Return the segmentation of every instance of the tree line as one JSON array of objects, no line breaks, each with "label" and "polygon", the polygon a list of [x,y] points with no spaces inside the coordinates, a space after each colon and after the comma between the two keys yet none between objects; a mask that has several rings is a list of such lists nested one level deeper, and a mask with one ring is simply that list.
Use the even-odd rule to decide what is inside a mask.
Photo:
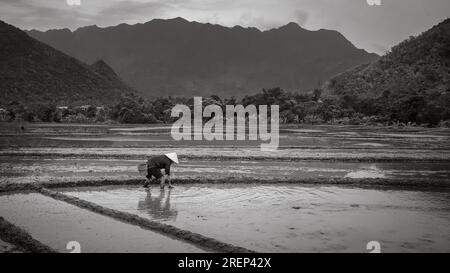
[{"label": "tree line", "polygon": [[[369,97],[365,98],[347,95],[339,96],[324,95],[322,90],[318,88],[308,93],[302,93],[286,92],[278,88],[264,89],[259,93],[252,95],[248,95],[239,100],[234,97],[224,99],[214,95],[203,99],[203,106],[214,104],[221,106],[225,112],[225,105],[280,105],[280,124],[332,124],[355,125],[390,125],[411,126],[415,125],[430,126],[443,126],[448,127],[450,123],[450,109],[445,105],[450,105],[450,95],[436,101],[422,95],[412,95],[395,97],[389,94],[385,94],[378,98]],[[176,119],[171,117],[171,109],[177,104],[183,104],[193,108],[193,98],[167,97],[150,99],[146,99],[134,94],[126,94],[118,98],[114,104],[108,107],[86,105],[86,106],[67,107],[44,103],[25,105],[16,102],[12,102],[0,109],[0,120],[7,121],[88,123],[106,122],[115,123],[171,123]]]}]

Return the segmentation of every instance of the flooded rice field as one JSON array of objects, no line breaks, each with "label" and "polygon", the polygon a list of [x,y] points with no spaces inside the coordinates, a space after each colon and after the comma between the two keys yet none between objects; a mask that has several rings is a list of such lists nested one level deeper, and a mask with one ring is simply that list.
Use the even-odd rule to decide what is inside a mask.
[{"label": "flooded rice field", "polygon": [[[171,126],[167,125],[163,126],[159,125],[89,125],[67,124],[24,124],[22,129],[20,124],[0,123],[0,148],[25,147],[65,147],[69,148],[128,147],[141,147],[156,146],[188,148],[193,147],[259,147],[259,142],[253,141],[173,141],[170,135]],[[369,127],[359,126],[303,125],[290,125],[280,127],[280,147],[313,148],[394,148],[398,149],[405,148],[423,149],[450,148],[449,138],[450,134],[450,129]]]},{"label": "flooded rice field", "polygon": [[450,235],[448,228],[450,224],[450,192],[386,191],[336,187],[284,185],[268,185],[200,185],[178,186],[174,189],[162,191],[156,187],[149,191],[134,187],[105,187],[64,190],[64,193],[110,208],[135,214],[208,236],[253,250],[264,252],[365,252],[367,242],[375,240],[380,242],[383,252],[450,252]]},{"label": "flooded rice field", "polygon": [[410,128],[375,128],[356,126],[285,126],[280,129],[280,149],[275,152],[262,152],[258,144],[251,141],[196,141],[184,142],[173,141],[170,136],[170,125],[95,125],[63,124],[23,124],[24,130],[18,124],[2,124],[0,126],[0,183],[47,182],[45,181],[114,180],[139,179],[135,165],[146,160],[148,156],[163,154],[167,152],[177,152],[182,163],[174,168],[173,174],[180,179],[222,178],[271,180],[282,179],[317,179],[335,178],[358,179],[429,179],[450,180],[450,129]]},{"label": "flooded rice field", "polygon": [[86,253],[101,252],[130,252],[134,253],[143,252],[203,252],[203,250],[183,242],[131,225],[112,219],[36,193],[0,195],[0,215],[9,222],[27,231],[32,237],[59,252],[70,252],[67,248],[68,242],[77,241],[82,247],[81,251]]},{"label": "flooded rice field", "polygon": [[[347,126],[284,126],[280,128],[280,148],[274,152],[260,151],[260,142],[246,141],[172,141],[169,126],[163,125],[0,124],[0,193],[0,219],[21,228],[39,242],[61,252],[68,252],[66,245],[68,241],[80,241],[83,252],[197,252],[206,250],[197,244],[160,232],[155,232],[85,207],[44,194],[25,192],[6,193],[12,190],[36,189],[40,187],[77,187],[60,189],[64,194],[99,205],[111,211],[128,213],[133,220],[137,217],[170,225],[186,234],[191,232],[240,247],[260,252],[367,252],[366,246],[369,241],[379,241],[383,252],[450,252],[450,246],[450,130],[441,128],[402,128]],[[161,191],[155,185],[149,193],[136,185],[144,181],[137,171],[137,165],[145,161],[148,156],[164,154],[168,152],[177,152],[181,162],[171,170],[176,189]],[[0,252],[14,252],[24,250],[8,240],[0,233]],[[121,186],[103,186],[109,183]]]}]

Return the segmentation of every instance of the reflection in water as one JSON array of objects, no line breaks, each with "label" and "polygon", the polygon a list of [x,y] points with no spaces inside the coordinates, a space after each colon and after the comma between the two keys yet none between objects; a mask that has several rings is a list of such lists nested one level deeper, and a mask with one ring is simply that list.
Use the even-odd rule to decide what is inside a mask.
[{"label": "reflection in water", "polygon": [[70,251],[66,248],[67,242],[74,240],[80,243],[82,252],[87,253],[97,252],[102,253],[108,252],[115,253],[184,252],[203,252],[193,245],[173,239],[161,234],[119,221],[79,207],[36,193],[22,194],[0,195],[0,217],[27,231],[32,237],[59,252],[66,253]]},{"label": "reflection in water", "polygon": [[178,213],[175,209],[171,209],[170,202],[171,193],[171,189],[169,189],[167,195],[165,193],[167,192],[163,189],[161,189],[158,196],[152,196],[150,189],[147,193],[145,199],[138,202],[138,210],[146,211],[153,219],[164,220],[175,220]]}]

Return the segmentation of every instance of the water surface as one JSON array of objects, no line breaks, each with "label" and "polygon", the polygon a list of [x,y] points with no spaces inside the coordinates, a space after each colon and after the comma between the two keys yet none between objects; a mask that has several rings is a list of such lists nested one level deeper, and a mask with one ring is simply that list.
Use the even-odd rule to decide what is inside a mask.
[{"label": "water surface", "polygon": [[285,185],[192,185],[190,186],[178,186],[173,190],[161,191],[154,187],[149,193],[137,187],[107,187],[72,190],[66,193],[107,207],[136,214],[221,240],[227,242],[258,251],[267,252],[366,252],[366,244],[370,241],[379,241],[384,252],[450,252],[450,192],[384,191],[352,188]]}]

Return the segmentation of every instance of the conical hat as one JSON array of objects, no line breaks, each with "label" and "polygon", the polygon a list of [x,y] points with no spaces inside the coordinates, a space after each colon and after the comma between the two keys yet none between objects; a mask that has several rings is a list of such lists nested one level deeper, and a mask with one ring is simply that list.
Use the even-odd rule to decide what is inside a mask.
[{"label": "conical hat", "polygon": [[177,164],[179,163],[178,158],[176,153],[168,153],[164,155],[166,156],[175,163]]}]

